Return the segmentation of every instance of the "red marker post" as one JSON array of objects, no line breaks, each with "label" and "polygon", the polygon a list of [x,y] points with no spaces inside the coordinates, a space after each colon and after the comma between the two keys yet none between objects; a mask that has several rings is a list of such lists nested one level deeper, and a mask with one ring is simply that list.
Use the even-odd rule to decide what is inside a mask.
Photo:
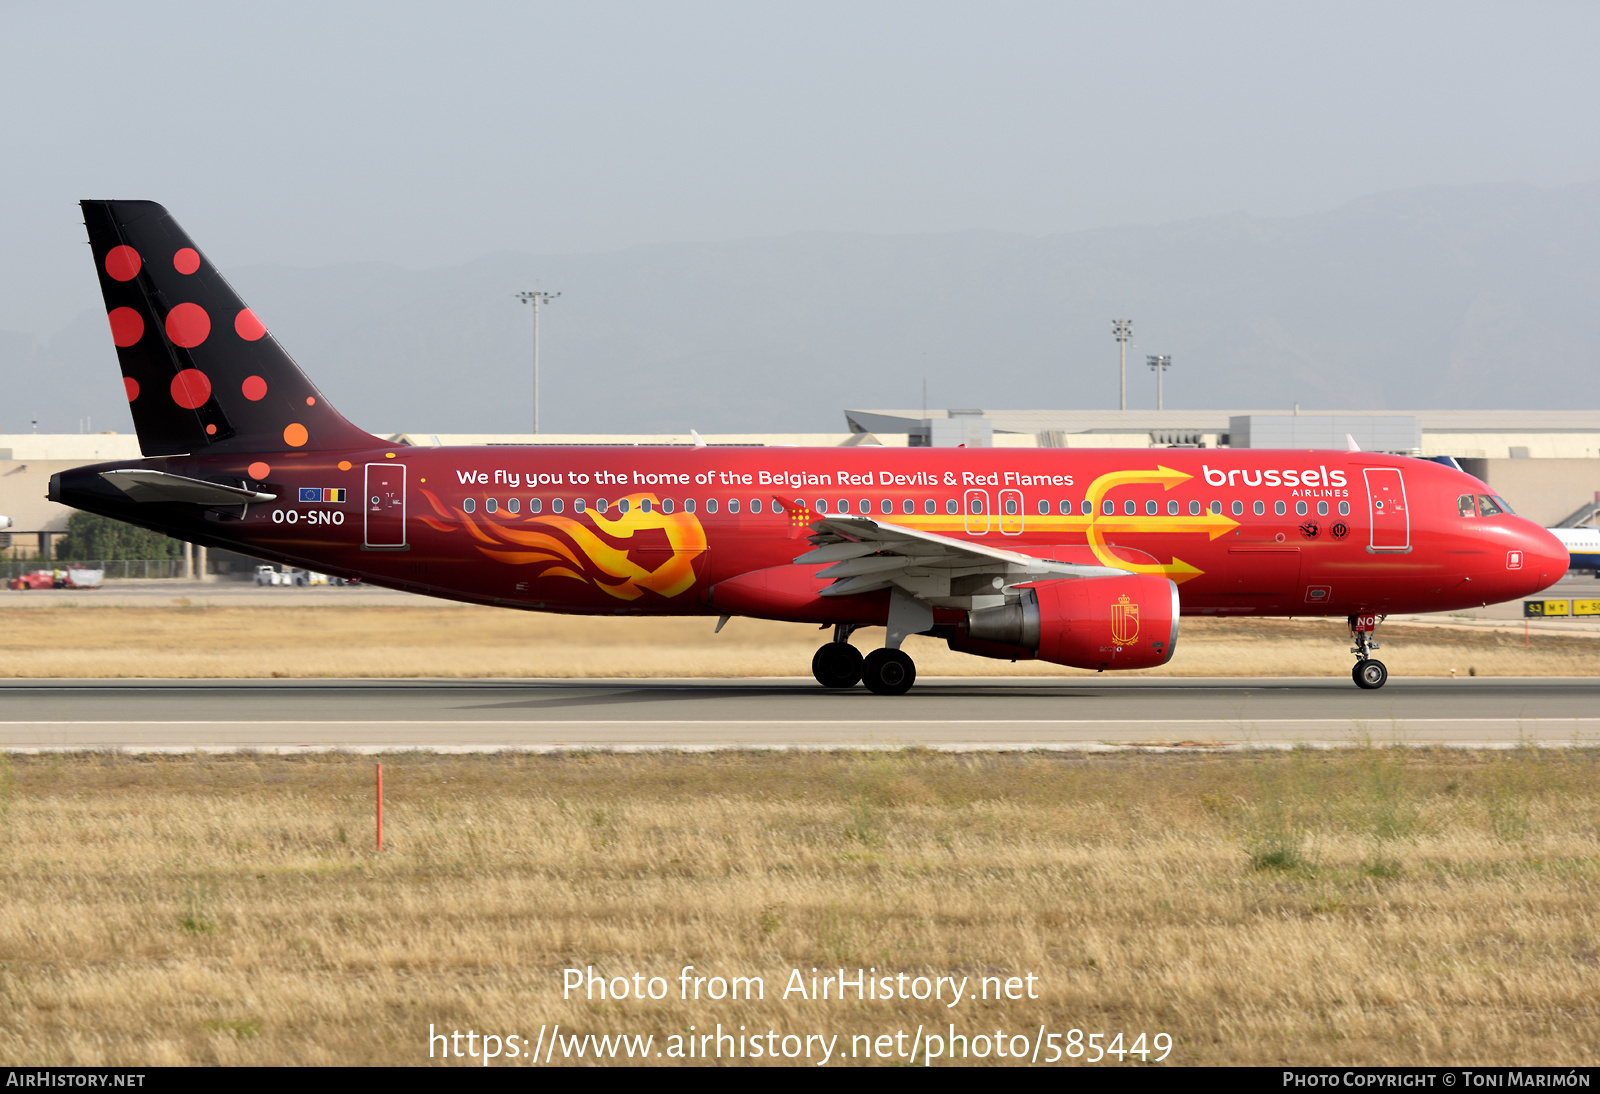
[{"label": "red marker post", "polygon": [[380,762],[376,767],[376,850],[381,853],[383,849],[383,767]]}]

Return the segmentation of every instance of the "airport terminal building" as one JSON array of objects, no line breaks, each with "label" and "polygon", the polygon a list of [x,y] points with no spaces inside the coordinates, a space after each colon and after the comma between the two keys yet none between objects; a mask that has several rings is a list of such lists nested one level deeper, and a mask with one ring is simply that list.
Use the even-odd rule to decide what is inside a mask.
[{"label": "airport terminal building", "polygon": [[[1583,410],[1301,411],[1201,410],[845,410],[845,430],[838,433],[707,435],[697,440],[709,445],[768,446],[819,446],[864,445],[952,447],[1129,448],[1200,447],[1346,449],[1352,441],[1362,449],[1429,458],[1452,457],[1530,519],[1547,526],[1594,524],[1600,496],[1600,411]],[[50,558],[73,510],[45,499],[51,474],[88,463],[140,458],[138,442],[133,434],[0,434],[0,515],[11,518],[10,528],[0,529],[0,556]],[[390,443],[413,445],[693,445],[694,435],[428,434],[383,434]]]}]

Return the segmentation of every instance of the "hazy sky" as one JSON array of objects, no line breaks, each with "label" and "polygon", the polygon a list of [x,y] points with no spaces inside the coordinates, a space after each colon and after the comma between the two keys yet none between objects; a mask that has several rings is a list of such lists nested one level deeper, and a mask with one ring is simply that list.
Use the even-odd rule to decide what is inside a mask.
[{"label": "hazy sky", "polygon": [[980,228],[1033,234],[1242,211],[1275,216],[1328,208],[1369,192],[1432,183],[1520,181],[1551,185],[1600,178],[1599,5],[1572,3],[961,3],[739,3],[27,4],[0,0],[0,327],[44,334],[98,301],[75,202],[81,197],[149,198],[165,203],[221,267],[261,263],[312,265],[375,259],[426,268],[496,251],[587,252],[671,239],[720,239],[814,230],[904,233]]}]

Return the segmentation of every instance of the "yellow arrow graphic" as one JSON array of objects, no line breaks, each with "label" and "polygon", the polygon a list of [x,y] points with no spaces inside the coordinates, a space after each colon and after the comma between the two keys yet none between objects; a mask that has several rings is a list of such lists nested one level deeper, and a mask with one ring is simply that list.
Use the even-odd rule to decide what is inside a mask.
[{"label": "yellow arrow graphic", "polygon": [[1153,471],[1129,470],[1106,473],[1094,480],[1087,493],[1096,515],[1088,527],[1086,536],[1089,547],[1101,563],[1145,574],[1160,574],[1179,584],[1201,575],[1203,571],[1174,556],[1170,565],[1133,563],[1117,558],[1103,540],[1104,532],[1173,533],[1205,532],[1212,541],[1237,526],[1236,522],[1218,513],[1208,513],[1198,516],[1166,516],[1100,515],[1101,502],[1105,494],[1115,487],[1133,484],[1161,484],[1166,491],[1190,479],[1191,475],[1160,465]]}]

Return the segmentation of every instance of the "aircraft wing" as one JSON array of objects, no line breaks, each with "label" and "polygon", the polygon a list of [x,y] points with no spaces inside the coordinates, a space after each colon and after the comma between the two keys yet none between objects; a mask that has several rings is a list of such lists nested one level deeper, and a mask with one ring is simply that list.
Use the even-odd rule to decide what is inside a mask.
[{"label": "aircraft wing", "polygon": [[[835,579],[821,596],[842,596],[896,587],[923,599],[936,600],[954,595],[995,594],[1006,586],[1028,581],[1117,575],[1129,572],[1118,568],[1076,564],[1035,557],[886,522],[843,516],[820,518],[810,525],[815,534],[808,538],[814,549],[793,559],[796,564],[835,563],[817,572],[819,577]],[[964,585],[960,593],[951,587]]]},{"label": "aircraft wing", "polygon": [[124,492],[134,502],[176,502],[207,506],[248,504],[276,500],[275,494],[152,470],[127,469],[102,472],[101,477]]}]

